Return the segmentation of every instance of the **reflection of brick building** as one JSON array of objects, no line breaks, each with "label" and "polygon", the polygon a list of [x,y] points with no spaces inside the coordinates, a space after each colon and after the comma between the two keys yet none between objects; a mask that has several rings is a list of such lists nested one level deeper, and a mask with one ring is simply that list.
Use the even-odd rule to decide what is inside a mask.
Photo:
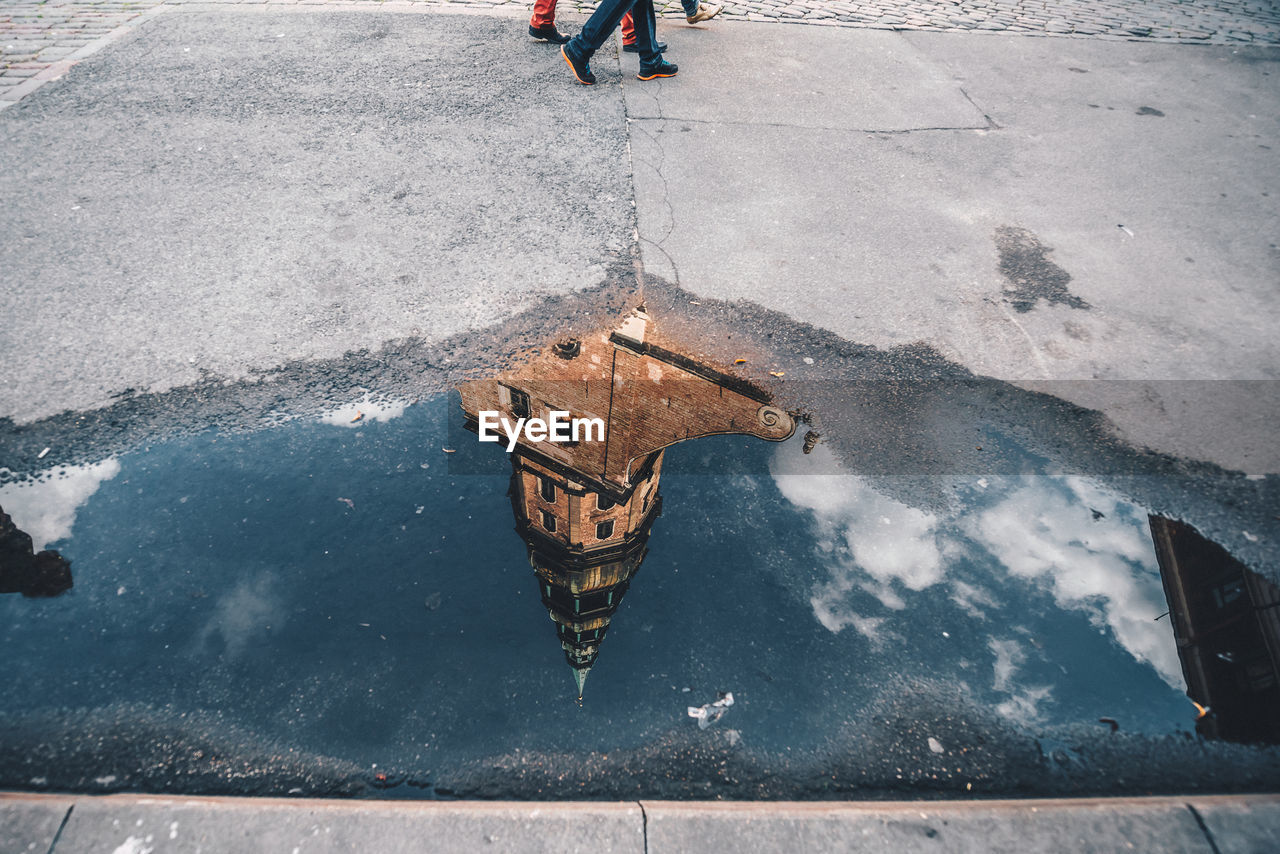
[{"label": "reflection of brick building", "polygon": [[520,417],[548,418],[550,411],[566,411],[576,418],[601,418],[605,423],[604,440],[565,444],[522,440],[511,455],[513,472],[510,492],[518,531],[526,543],[542,594],[580,691],[618,605],[645,556],[649,531],[660,510],[659,482],[665,447],[680,441],[714,434],[741,433],[781,442],[795,431],[794,417],[769,405],[768,395],[746,382],[644,341],[648,318],[637,311],[618,329],[561,346],[496,379],[469,383],[459,389],[468,424],[474,431],[481,411],[495,411],[513,423]]},{"label": "reflection of brick building", "polygon": [[1206,737],[1235,741],[1280,743],[1280,588],[1243,566],[1218,545],[1204,538],[1189,525],[1152,515],[1150,524],[1189,697],[1210,711],[1197,721],[1197,730]]}]

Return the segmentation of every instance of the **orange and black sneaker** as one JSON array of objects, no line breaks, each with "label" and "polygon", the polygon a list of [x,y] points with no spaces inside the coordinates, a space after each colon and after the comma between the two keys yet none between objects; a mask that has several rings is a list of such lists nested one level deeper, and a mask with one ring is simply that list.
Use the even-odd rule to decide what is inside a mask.
[{"label": "orange and black sneaker", "polygon": [[584,85],[592,85],[597,81],[589,66],[589,61],[576,59],[570,52],[567,46],[562,46],[561,51],[562,55],[571,68],[578,82]]},{"label": "orange and black sneaker", "polygon": [[646,81],[658,78],[675,77],[678,71],[678,66],[661,59],[658,63],[652,66],[646,66],[642,65],[637,76],[639,80]]}]

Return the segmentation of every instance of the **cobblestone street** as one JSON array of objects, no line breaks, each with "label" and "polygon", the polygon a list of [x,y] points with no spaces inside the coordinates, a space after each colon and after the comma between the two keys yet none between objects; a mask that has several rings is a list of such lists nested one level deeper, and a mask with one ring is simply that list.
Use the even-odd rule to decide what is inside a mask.
[{"label": "cobblestone street", "polygon": [[[896,30],[1007,32],[1041,36],[1220,44],[1280,44],[1280,4],[1266,0],[1217,0],[1211,3],[1177,0],[958,0],[728,0],[722,18]],[[48,80],[58,77],[75,61],[101,46],[100,40],[149,11],[155,13],[174,6],[223,4],[344,7],[377,5],[386,8],[426,6],[518,10],[532,5],[524,0],[394,0],[207,0],[158,2],[117,0],[0,0],[0,107],[14,102]],[[660,15],[677,19],[684,15],[678,0],[659,2]],[[573,7],[581,14],[589,13],[594,3],[574,2]]]}]

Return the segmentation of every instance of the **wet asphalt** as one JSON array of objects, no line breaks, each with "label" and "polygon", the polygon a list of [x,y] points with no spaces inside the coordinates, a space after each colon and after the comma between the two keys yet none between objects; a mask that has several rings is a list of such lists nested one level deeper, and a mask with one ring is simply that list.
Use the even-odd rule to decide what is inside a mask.
[{"label": "wet asphalt", "polygon": [[[1280,485],[1265,453],[1275,435],[1268,52],[983,40],[998,56],[977,72],[970,42],[858,32],[814,35],[813,56],[852,50],[871,70],[897,69],[903,86],[846,100],[832,89],[789,100],[757,83],[763,107],[712,65],[643,92],[624,80],[627,61],[600,54],[601,86],[568,87],[547,48],[514,38],[512,18],[411,15],[174,13],[74,68],[65,80],[0,113],[5,368],[0,410],[0,507],[72,562],[75,587],[48,601],[6,596],[0,785],[27,790],[553,798],[962,796],[1276,789],[1274,748],[1203,742],[1195,734],[1146,529],[1148,513],[1185,520],[1264,577],[1277,581]],[[676,449],[664,478],[664,516],[579,709],[518,537],[511,530],[505,458],[480,448],[450,418],[458,381],[485,376],[557,338],[603,326],[642,302],[666,343],[729,366],[804,415],[823,441],[814,455],[742,439],[708,439]],[[1143,164],[1120,175],[1081,171],[1098,161],[1090,141],[1075,162],[1044,164],[1056,100],[1101,116],[1072,82],[1018,96],[988,87],[1000,64],[1100,62],[1112,77],[1098,86],[1115,101],[1154,102],[1166,116],[1124,110],[1127,137]],[[1134,125],[1183,118],[1227,78],[1229,93],[1213,104],[1243,126],[1212,124],[1227,153],[1194,176],[1192,199],[1170,173],[1196,162]],[[835,139],[838,205],[812,185],[825,159],[786,157],[799,140]],[[726,689],[740,699],[714,729],[699,731],[684,713]],[[991,138],[1009,173],[948,168]],[[1197,239],[1180,257],[1146,246],[1125,256],[1143,215],[1165,247]],[[1177,101],[1159,100],[1159,70],[1187,57]],[[885,519],[891,569],[858,551]],[[1058,548],[1054,572],[1017,571],[1038,544]],[[728,28],[709,56],[742,40],[774,38],[744,25]],[[384,406],[386,417],[355,424],[350,407]],[[1060,209],[1047,203],[1069,173],[1079,176]],[[1094,208],[1113,246],[1081,225]],[[1213,288],[1214,304],[1185,309],[1195,290]],[[683,147],[658,146],[657,132],[679,134]],[[740,171],[746,151],[774,155]],[[1211,415],[1215,429],[1181,428]]]}]

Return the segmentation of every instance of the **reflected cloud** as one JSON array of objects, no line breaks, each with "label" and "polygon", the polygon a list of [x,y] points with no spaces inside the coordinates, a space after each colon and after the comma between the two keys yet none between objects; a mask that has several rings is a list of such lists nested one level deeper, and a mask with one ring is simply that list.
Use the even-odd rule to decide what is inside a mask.
[{"label": "reflected cloud", "polygon": [[[882,641],[894,613],[906,610],[911,596],[946,581],[952,602],[975,621],[1004,606],[998,593],[1014,578],[1031,582],[1049,593],[1058,608],[1086,613],[1094,625],[1107,631],[1134,659],[1151,666],[1170,687],[1183,687],[1178,656],[1167,626],[1154,620],[1166,608],[1144,513],[1111,491],[1076,477],[992,478],[970,483],[957,479],[953,485],[966,493],[962,506],[945,511],[927,512],[889,497],[886,480],[842,473],[834,455],[821,444],[808,458],[788,446],[777,449],[772,466],[773,478],[785,499],[811,512],[819,556],[829,577],[815,587],[810,601],[817,621],[835,633],[849,626],[874,641]],[[1008,681],[1022,660],[1011,646],[992,646],[997,658],[996,690],[1011,691]],[[1035,689],[1018,694],[1006,711],[1026,720],[1049,692]],[[990,567],[992,557],[998,570],[989,579],[975,578],[975,565]],[[963,577],[945,577],[963,563]]]},{"label": "reflected cloud", "polygon": [[251,643],[258,640],[274,629],[280,629],[287,618],[280,596],[276,592],[276,579],[270,572],[265,572],[254,578],[241,580],[233,589],[218,600],[212,616],[196,636],[197,652],[207,652],[211,640],[220,640],[223,657],[230,662],[238,659]]},{"label": "reflected cloud", "polygon": [[1051,697],[1052,687],[1043,685],[1027,687],[1020,685],[1017,680],[1018,672],[1028,659],[1023,644],[1016,640],[991,637],[988,641],[988,649],[994,654],[992,687],[995,691],[1008,694],[1009,698],[995,705],[996,712],[1007,719],[1024,726],[1036,723],[1044,716],[1039,704]]},{"label": "reflected cloud", "polygon": [[943,580],[943,554],[938,535],[938,519],[935,515],[906,505],[877,491],[868,478],[828,473],[840,467],[828,446],[818,445],[807,457],[780,449],[771,468],[778,488],[790,502],[813,512],[819,549],[830,563],[831,579],[822,586],[814,598],[815,610],[823,624],[835,632],[865,620],[841,605],[841,599],[854,590],[866,591],[892,611],[906,608],[899,588],[918,592]]},{"label": "reflected cloud", "polygon": [[104,482],[118,476],[121,467],[117,460],[109,459],[94,464],[56,469],[35,480],[4,484],[0,488],[0,503],[12,517],[16,525],[30,535],[34,551],[39,552],[52,543],[70,537],[78,509],[92,497]]},{"label": "reflected cloud", "polygon": [[880,630],[887,618],[882,617],[867,617],[851,609],[843,598],[848,591],[835,584],[829,584],[820,589],[819,593],[810,598],[810,602],[816,617],[823,626],[834,633],[838,633],[849,626],[878,646],[885,640]]},{"label": "reflected cloud", "polygon": [[1026,661],[1026,656],[1020,644],[1015,640],[999,640],[991,638],[987,646],[995,656],[993,684],[994,690],[1005,692],[1009,691],[1015,674],[1018,669]]},{"label": "reflected cloud", "polygon": [[1020,689],[1007,700],[997,704],[995,708],[997,713],[1003,717],[1021,725],[1026,726],[1042,721],[1043,713],[1039,704],[1050,697],[1053,689],[1049,686],[1039,686],[1031,688]]},{"label": "reflected cloud", "polygon": [[985,620],[987,616],[983,608],[995,609],[999,608],[999,604],[992,595],[982,588],[972,585],[960,580],[952,580],[950,584],[952,592],[951,600],[971,617]]},{"label": "reflected cloud", "polygon": [[1085,612],[1097,627],[1107,627],[1113,636],[1133,657],[1152,666],[1165,682],[1178,690],[1183,687],[1179,660],[1167,626],[1154,620],[1167,609],[1150,539],[1145,530],[1145,514],[1103,489],[1075,478],[1037,478],[1014,482],[1001,500],[960,523],[968,534],[992,553],[1012,576],[1046,583],[1058,607]]}]

